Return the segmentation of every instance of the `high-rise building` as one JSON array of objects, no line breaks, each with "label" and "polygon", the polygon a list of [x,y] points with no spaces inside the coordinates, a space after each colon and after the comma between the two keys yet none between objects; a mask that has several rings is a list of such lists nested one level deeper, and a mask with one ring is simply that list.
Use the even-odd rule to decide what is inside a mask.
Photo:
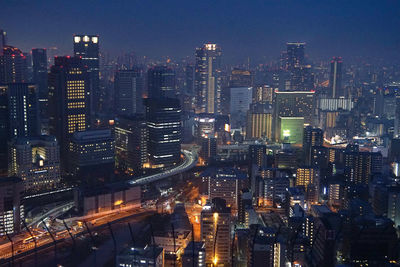
[{"label": "high-rise building", "polygon": [[34,48],[36,49],[32,49],[32,53],[33,73],[33,83],[37,84],[38,88],[38,96],[40,101],[47,101],[48,93],[48,78],[47,57],[47,53],[46,49],[42,48]]},{"label": "high-rise building", "polygon": [[145,118],[141,115],[138,115],[129,117],[121,116],[116,118],[115,131],[116,166],[120,170],[126,172],[131,175],[138,175],[142,174],[145,164],[148,163],[148,150],[147,146],[148,138],[148,131]]},{"label": "high-rise building", "polygon": [[312,148],[316,146],[320,148],[323,144],[324,139],[323,138],[323,130],[318,128],[314,128],[311,126],[307,126],[304,128],[303,141],[303,149],[305,157],[305,162],[307,165],[311,165]]},{"label": "high-rise building", "polygon": [[225,200],[227,206],[234,210],[237,210],[238,196],[241,190],[244,186],[247,178],[246,174],[240,171],[233,168],[216,168],[210,167],[201,174],[204,182],[208,184],[208,193],[209,199],[220,198]]},{"label": "high-rise building", "polygon": [[136,113],[140,113],[144,111],[143,102],[144,84],[144,80],[143,73],[141,69],[135,69],[131,70],[120,70],[116,72],[114,85],[115,87],[115,113],[118,115],[132,116]]},{"label": "high-rise building", "polygon": [[245,126],[246,122],[246,114],[250,107],[249,107],[252,102],[252,87],[239,87],[237,88],[230,88],[230,112],[231,124],[232,128],[240,128]]},{"label": "high-rise building", "polygon": [[11,46],[4,46],[2,55],[0,55],[0,83],[23,83],[28,81],[27,66],[26,57],[21,50],[15,47]]},{"label": "high-rise building", "polygon": [[181,126],[182,122],[181,113],[181,107],[178,99],[170,98],[145,98],[146,114],[146,118],[149,135],[148,143],[149,161],[152,168],[163,168],[177,164],[180,160],[181,138]]},{"label": "high-rise building", "polygon": [[277,119],[279,116],[286,117],[303,117],[306,124],[312,125],[313,123],[315,111],[315,92],[311,91],[286,92],[276,91],[275,94],[275,115]]},{"label": "high-rise building", "polygon": [[201,140],[201,150],[200,155],[202,159],[206,162],[208,162],[214,159],[216,159],[215,158],[217,154],[217,138],[213,137],[203,137],[199,140]]},{"label": "high-rise building", "polygon": [[3,55],[3,49],[6,45],[7,41],[6,43],[6,32],[2,29],[0,29],[0,56]]},{"label": "high-rise building", "polygon": [[172,98],[176,98],[176,88],[175,71],[171,67],[165,66],[156,66],[149,69],[147,73],[148,75],[148,92],[149,98],[167,97]]},{"label": "high-rise building", "polygon": [[330,65],[330,73],[329,86],[330,90],[328,95],[332,98],[337,98],[346,96],[344,94],[344,92],[342,86],[342,58],[340,57],[334,57],[331,62]]},{"label": "high-rise building", "polygon": [[397,228],[400,224],[400,188],[398,187],[393,187],[388,190],[387,195],[388,199],[387,206],[387,217],[393,221]]},{"label": "high-rise building", "polygon": [[196,49],[195,81],[196,101],[196,109],[197,113],[206,113],[221,114],[221,88],[222,84],[221,75],[221,58],[222,52],[220,47],[215,44],[208,43],[203,45],[203,47]]},{"label": "high-rise building", "polygon": [[5,85],[0,85],[0,96],[4,109],[2,124],[1,128],[5,139],[2,139],[3,143],[12,138],[24,136],[26,137],[39,135],[39,119],[38,108],[37,89],[36,85],[27,83],[10,83]]},{"label": "high-rise building", "polygon": [[229,85],[231,88],[240,87],[252,87],[253,85],[253,77],[250,71],[248,70],[238,69],[234,69],[231,71],[230,82],[229,80]]},{"label": "high-rise building", "polygon": [[7,234],[11,234],[18,233],[21,229],[21,224],[24,219],[23,192],[23,185],[21,179],[13,177],[0,178],[0,223],[3,227],[0,227],[0,236]]},{"label": "high-rise building", "polygon": [[247,114],[247,120],[246,139],[263,139],[272,140],[273,136],[272,125],[273,127],[273,112],[272,105],[268,104],[262,104],[257,103],[250,105],[250,109]]},{"label": "high-rise building", "polygon": [[90,87],[91,109],[91,113],[97,112],[101,110],[103,105],[104,100],[100,89],[99,78],[99,35],[74,35],[73,37],[74,53],[75,57],[80,57],[82,60],[82,64],[88,68],[88,72],[90,80]]},{"label": "high-rise building", "polygon": [[274,88],[268,85],[261,85],[263,86],[258,86],[253,89],[253,103],[267,103],[272,104],[274,100],[274,95],[275,91]]},{"label": "high-rise building", "polygon": [[366,152],[344,152],[344,172],[347,182],[358,184],[368,184],[370,179],[371,172],[372,158],[372,153]]},{"label": "high-rise building", "polygon": [[96,183],[111,180],[114,169],[114,155],[115,145],[111,130],[107,129],[103,130],[91,130],[75,132],[73,135],[69,145],[69,172],[80,178],[87,179],[85,182],[92,183]]},{"label": "high-rise building", "polygon": [[52,136],[41,136],[37,137],[21,137],[13,139],[9,144],[9,168],[8,170],[9,176],[15,176],[22,179],[26,194],[34,194],[40,192],[48,191],[57,188],[61,180],[60,171],[60,156],[59,147],[56,139]]},{"label": "high-rise building", "polygon": [[292,70],[301,66],[304,65],[305,57],[305,47],[306,43],[302,42],[288,42],[287,45],[287,52],[286,54],[287,58],[286,63],[286,67],[288,70]]},{"label": "high-rise building", "polygon": [[226,205],[225,199],[216,198],[212,200],[212,202],[205,205],[201,213],[201,241],[205,243],[206,258],[205,263],[214,266],[230,266],[231,262],[231,210]]},{"label": "high-rise building", "polygon": [[90,125],[90,80],[87,72],[87,68],[79,57],[73,57],[65,56],[65,57],[55,57],[55,64],[51,68],[49,76],[49,127],[50,133],[56,137],[60,145],[61,163],[62,169],[66,171],[68,157],[69,143],[74,132],[83,131],[87,130]]}]

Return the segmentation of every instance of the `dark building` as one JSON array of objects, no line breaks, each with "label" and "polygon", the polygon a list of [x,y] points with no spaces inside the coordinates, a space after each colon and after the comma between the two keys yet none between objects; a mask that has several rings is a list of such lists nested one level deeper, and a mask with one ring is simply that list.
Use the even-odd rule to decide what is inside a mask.
[{"label": "dark building", "polygon": [[21,229],[21,223],[24,218],[23,194],[24,190],[22,180],[18,178],[14,177],[6,177],[0,179],[0,223],[3,225],[0,228],[0,237],[6,234],[13,234],[18,233]]},{"label": "dark building", "polygon": [[200,155],[204,161],[209,162],[216,158],[217,152],[217,138],[213,137],[202,137],[201,140],[201,150]]},{"label": "dark building", "polygon": [[99,35],[74,35],[73,38],[74,49],[74,53],[75,57],[81,57],[83,66],[87,66],[88,70],[87,70],[90,80],[91,113],[98,112],[102,109],[103,103],[104,101],[102,93],[100,89],[99,78]]},{"label": "dark building", "polygon": [[83,131],[87,130],[90,125],[90,79],[87,72],[87,68],[83,63],[82,59],[78,57],[73,57],[65,56],[65,57],[55,57],[55,63],[51,68],[49,75],[49,127],[50,134],[54,135],[59,140],[61,159],[61,168],[65,170],[68,157],[69,143],[74,132]]},{"label": "dark building", "polygon": [[205,243],[203,242],[197,242],[191,241],[187,246],[184,251],[184,253],[182,257],[182,267],[200,267],[205,266],[205,261],[206,257],[205,253]]},{"label": "dark building", "polygon": [[47,101],[48,93],[48,78],[47,57],[47,53],[46,49],[42,48],[34,48],[36,49],[32,49],[32,53],[33,73],[33,83],[36,83],[38,87],[38,98],[42,101]]},{"label": "dark building", "polygon": [[144,83],[143,71],[140,69],[134,69],[130,70],[120,70],[116,72],[114,85],[115,87],[115,113],[118,115],[122,115],[131,116],[136,113],[140,113],[144,111],[143,103]]},{"label": "dark building", "polygon": [[177,164],[180,160],[181,138],[181,126],[182,122],[181,113],[181,107],[178,99],[168,98],[145,98],[146,114],[146,118],[149,135],[148,144],[149,160],[152,168],[163,168]]},{"label": "dark building", "polygon": [[147,146],[148,138],[148,131],[144,115],[137,115],[135,116],[120,116],[116,118],[115,131],[116,164],[116,167],[120,170],[125,172],[130,175],[139,175],[143,173],[144,164],[148,163],[148,150]]},{"label": "dark building", "polygon": [[3,49],[6,45],[6,32],[4,30],[0,29],[0,57],[3,53]]},{"label": "dark building", "polygon": [[149,69],[148,72],[148,92],[149,98],[167,97],[172,98],[176,98],[176,88],[175,71],[171,67],[163,66],[156,66]]},{"label": "dark building", "polygon": [[30,137],[39,135],[39,119],[38,108],[37,89],[36,85],[27,83],[11,83],[6,85],[0,85],[2,103],[5,104],[4,115],[2,119],[2,128],[3,132],[2,136],[6,136],[5,133],[9,136],[2,140],[6,141],[16,137]]},{"label": "dark building", "polygon": [[109,129],[104,130],[91,130],[75,132],[73,135],[69,145],[69,171],[84,182],[90,184],[96,184],[111,180],[114,169],[114,139]]},{"label": "dark building", "polygon": [[9,46],[4,46],[2,55],[0,55],[0,83],[22,83],[27,82],[28,78],[26,57],[21,50],[15,47]]},{"label": "dark building", "polygon": [[286,54],[287,58],[286,63],[286,67],[288,70],[292,70],[301,66],[304,65],[305,57],[305,47],[306,43],[302,42],[288,42],[287,45],[287,52]]},{"label": "dark building", "polygon": [[344,91],[342,87],[342,58],[340,57],[334,57],[331,62],[330,65],[330,69],[329,88],[330,90],[328,96],[332,98],[336,98],[343,97],[345,96]]},{"label": "dark building", "polygon": [[321,147],[323,144],[323,130],[318,128],[313,128],[312,126],[308,126],[304,128],[303,141],[303,148],[305,159],[305,164],[307,165],[311,165],[312,148],[315,146]]}]

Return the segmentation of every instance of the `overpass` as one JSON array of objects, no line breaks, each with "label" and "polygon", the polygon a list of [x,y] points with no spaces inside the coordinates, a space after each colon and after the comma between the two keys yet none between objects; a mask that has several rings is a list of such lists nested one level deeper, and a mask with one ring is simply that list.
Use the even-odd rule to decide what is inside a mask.
[{"label": "overpass", "polygon": [[171,168],[163,171],[163,172],[146,176],[139,177],[128,181],[129,185],[140,185],[145,184],[164,179],[171,176],[181,173],[182,173],[192,168],[197,164],[198,156],[197,150],[194,146],[190,151],[188,150],[183,149],[182,152],[184,158],[183,162],[178,165]]}]

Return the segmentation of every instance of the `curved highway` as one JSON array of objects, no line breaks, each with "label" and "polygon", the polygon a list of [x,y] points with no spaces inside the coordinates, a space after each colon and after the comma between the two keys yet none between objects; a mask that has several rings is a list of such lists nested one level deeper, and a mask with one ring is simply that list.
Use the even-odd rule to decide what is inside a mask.
[{"label": "curved highway", "polygon": [[172,168],[164,171],[160,173],[154,174],[133,179],[128,181],[129,184],[134,185],[144,184],[153,182],[159,180],[164,179],[170,176],[178,174],[186,171],[192,168],[197,164],[198,156],[196,149],[192,149],[192,151],[186,150],[182,150],[182,155],[183,153],[184,158],[183,162],[179,165]]}]

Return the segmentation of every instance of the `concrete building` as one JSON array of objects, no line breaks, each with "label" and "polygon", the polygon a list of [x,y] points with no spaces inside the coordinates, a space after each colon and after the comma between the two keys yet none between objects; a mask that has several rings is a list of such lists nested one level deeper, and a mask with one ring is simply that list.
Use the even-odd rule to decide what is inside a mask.
[{"label": "concrete building", "polygon": [[7,234],[14,234],[19,232],[21,228],[21,224],[24,219],[23,190],[23,185],[21,179],[14,177],[0,178],[0,236]]},{"label": "concrete building", "polygon": [[14,139],[9,143],[9,166],[8,170],[9,176],[15,176],[20,178],[23,182],[25,192],[29,195],[30,194],[47,191],[55,189],[59,186],[61,178],[60,175],[60,153],[57,140],[52,136],[40,136],[38,137],[22,137]]}]

